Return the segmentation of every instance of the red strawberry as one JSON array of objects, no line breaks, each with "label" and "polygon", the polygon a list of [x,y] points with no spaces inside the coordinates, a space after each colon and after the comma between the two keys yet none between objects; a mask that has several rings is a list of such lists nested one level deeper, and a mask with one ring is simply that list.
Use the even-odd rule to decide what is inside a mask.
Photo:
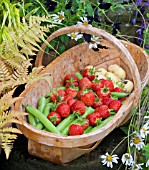
[{"label": "red strawberry", "polygon": [[102,118],[100,114],[100,113],[95,111],[95,112],[92,113],[87,116],[87,120],[88,119],[91,126],[95,126],[99,124],[101,122],[101,118]]},{"label": "red strawberry", "polygon": [[65,87],[66,85],[66,89],[67,88],[71,86],[73,86],[78,87],[79,85],[79,83],[77,82],[66,82]]},{"label": "red strawberry", "polygon": [[63,96],[62,97],[66,95],[66,94],[65,90],[58,90],[57,92],[59,96]]},{"label": "red strawberry", "polygon": [[111,92],[108,88],[104,87],[100,89],[96,92],[98,96],[98,97],[103,99],[105,97],[110,97],[110,94]]},{"label": "red strawberry", "polygon": [[82,77],[87,77],[88,79],[92,81],[93,79],[94,81],[95,75],[95,70],[92,68],[86,68],[85,70],[84,68],[82,75],[84,76]]},{"label": "red strawberry", "polygon": [[125,92],[122,88],[116,87],[113,89],[113,92]]},{"label": "red strawberry", "polygon": [[80,100],[80,99],[83,94],[83,90],[79,90],[77,94],[77,99]]},{"label": "red strawberry", "polygon": [[66,82],[78,82],[78,79],[75,75],[71,74],[67,74],[64,78],[64,84],[66,84]]},{"label": "red strawberry", "polygon": [[67,103],[70,107],[76,100],[77,99],[72,98],[68,100],[67,99]]},{"label": "red strawberry", "polygon": [[103,105],[103,102],[101,98],[96,97],[94,101],[94,104],[91,106],[95,109],[100,106]]},{"label": "red strawberry", "polygon": [[77,112],[81,115],[83,115],[84,114],[86,110],[86,106],[85,105],[82,101],[77,100],[70,106],[72,107],[70,107],[72,112]]},{"label": "red strawberry", "polygon": [[81,125],[85,131],[86,128],[87,129],[90,124],[88,119],[83,119]]},{"label": "red strawberry", "polygon": [[65,90],[67,95],[72,96],[70,97],[75,98],[77,96],[79,89],[80,88],[76,87],[71,86]]},{"label": "red strawberry", "polygon": [[51,100],[54,104],[55,100],[56,102],[58,98],[58,95],[54,92],[51,91],[50,94],[50,102]]},{"label": "red strawberry", "polygon": [[71,96],[66,94],[61,101],[63,102],[67,102],[70,98],[71,99],[73,98]]},{"label": "red strawberry", "polygon": [[81,99],[82,102],[87,106],[92,106],[94,104],[95,96],[93,92],[88,92],[88,91],[84,93],[83,94],[80,99]]},{"label": "red strawberry", "polygon": [[68,104],[62,103],[59,105],[58,106],[56,109],[56,112],[60,114],[62,118],[63,117],[68,117],[70,114],[70,106]]},{"label": "red strawberry", "polygon": [[94,110],[96,111],[94,112],[99,112],[102,118],[106,118],[110,116],[110,114],[109,107],[106,105],[102,105]]},{"label": "red strawberry", "polygon": [[95,79],[94,78],[92,87],[93,91],[97,92],[95,91],[97,91],[101,88],[103,88],[104,84],[103,86],[102,80]]},{"label": "red strawberry", "polygon": [[110,80],[102,79],[102,83],[104,86],[105,87],[109,89],[111,91],[115,90],[114,89],[114,85],[112,81]]},{"label": "red strawberry", "polygon": [[78,124],[71,124],[69,127],[69,135],[74,136],[78,135],[82,135],[84,132],[84,130],[82,126]]},{"label": "red strawberry", "polygon": [[109,107],[110,109],[114,109],[115,112],[119,112],[118,111],[122,105],[121,101],[117,100],[112,100],[114,101],[110,102]]},{"label": "red strawberry", "polygon": [[58,125],[61,121],[61,116],[56,112],[50,112],[47,117],[54,125]]},{"label": "red strawberry", "polygon": [[88,89],[92,88],[92,84],[94,84],[86,77],[82,78],[79,82],[79,86],[81,90],[84,89],[88,88]]},{"label": "red strawberry", "polygon": [[104,105],[105,105],[109,106],[110,102],[114,100],[112,98],[107,96],[108,97],[104,97],[102,100]]}]

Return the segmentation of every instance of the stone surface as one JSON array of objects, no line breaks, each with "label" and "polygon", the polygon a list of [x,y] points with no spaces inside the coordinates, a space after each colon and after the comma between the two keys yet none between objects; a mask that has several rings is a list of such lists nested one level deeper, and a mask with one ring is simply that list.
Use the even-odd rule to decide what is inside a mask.
[{"label": "stone surface", "polygon": [[[8,160],[5,159],[5,155],[3,150],[2,153],[0,157],[0,170],[107,170],[112,168],[106,168],[108,167],[102,165],[100,157],[100,155],[104,154],[107,152],[111,152],[123,138],[126,135],[119,129],[121,128],[117,128],[111,133],[101,142],[99,146],[88,155],[84,155],[74,160],[66,165],[57,165],[52,163],[33,156],[28,154],[27,147],[27,139],[24,135],[19,135],[17,140],[15,142],[14,147],[12,151]],[[115,150],[114,154],[117,154],[121,158],[122,154],[126,152],[127,141],[125,141]],[[125,167],[121,165],[121,160],[119,160],[119,164],[114,164],[114,170],[123,170],[126,168]]]}]

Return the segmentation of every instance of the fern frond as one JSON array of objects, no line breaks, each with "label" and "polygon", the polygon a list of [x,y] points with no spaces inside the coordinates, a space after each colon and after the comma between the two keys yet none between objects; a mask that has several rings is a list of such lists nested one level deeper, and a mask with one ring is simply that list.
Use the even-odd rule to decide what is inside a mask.
[{"label": "fern frond", "polygon": [[0,133],[15,133],[22,134],[22,133],[19,129],[11,127],[4,127],[6,128],[1,128],[0,131]]},{"label": "fern frond", "polygon": [[16,134],[4,133],[0,133],[0,136],[1,146],[4,150],[6,155],[6,159],[8,159],[11,151],[12,150],[14,141],[17,137],[17,135]]}]

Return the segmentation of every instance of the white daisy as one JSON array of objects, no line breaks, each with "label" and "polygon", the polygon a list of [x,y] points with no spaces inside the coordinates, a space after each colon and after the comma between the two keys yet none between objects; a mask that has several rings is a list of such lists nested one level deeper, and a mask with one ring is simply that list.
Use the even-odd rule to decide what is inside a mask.
[{"label": "white daisy", "polygon": [[113,168],[113,163],[117,163],[116,164],[118,163],[117,159],[119,159],[117,155],[116,154],[114,155],[109,155],[107,152],[106,154],[101,156],[101,159],[104,159],[102,161],[103,165],[107,165],[107,167]]},{"label": "white daisy", "polygon": [[61,24],[62,20],[64,20],[65,19],[64,12],[62,11],[57,13],[59,14],[55,16],[52,18],[55,22],[60,22]]},{"label": "white daisy", "polygon": [[147,123],[143,125],[140,130],[140,134],[142,138],[145,138],[149,133],[149,124]]},{"label": "white daisy", "polygon": [[82,22],[77,22],[77,25],[82,25],[88,27],[86,26],[91,26],[93,25],[89,24],[89,22],[87,18],[87,17],[82,18],[84,17],[82,17],[80,18]]},{"label": "white daisy", "polygon": [[121,159],[123,164],[130,166],[132,163],[133,165],[133,158],[131,154],[127,153],[125,153],[124,155],[123,153],[122,159]]},{"label": "white daisy", "polygon": [[134,146],[139,150],[143,148],[143,146],[145,146],[144,142],[143,141],[143,140],[140,135],[137,134],[130,142],[130,146]]},{"label": "white daisy", "polygon": [[72,32],[74,33],[66,34],[72,38],[70,39],[75,39],[76,41],[81,38],[83,37],[83,35],[78,33],[79,32]]},{"label": "white daisy", "polygon": [[149,167],[149,158],[148,161],[146,163],[146,167]]},{"label": "white daisy", "polygon": [[139,170],[143,168],[141,167],[143,164],[143,163],[141,164],[133,164],[132,166],[132,170]]},{"label": "white daisy", "polygon": [[100,44],[99,39],[100,38],[96,37],[93,35],[92,39],[91,37],[91,42],[89,44],[89,49],[94,48],[98,48],[98,44]]}]

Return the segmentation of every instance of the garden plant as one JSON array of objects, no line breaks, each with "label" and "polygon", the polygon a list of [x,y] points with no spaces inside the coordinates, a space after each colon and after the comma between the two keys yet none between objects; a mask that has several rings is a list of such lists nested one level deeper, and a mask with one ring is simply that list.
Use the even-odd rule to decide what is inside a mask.
[{"label": "garden plant", "polygon": [[[119,39],[133,42],[145,50],[149,55],[149,2],[146,0],[89,0],[33,0],[23,0],[19,1],[15,0],[1,0],[0,3],[0,60],[0,113],[0,143],[6,154],[6,158],[8,159],[12,149],[14,141],[17,137],[16,133],[21,133],[15,126],[11,126],[11,123],[20,123],[16,117],[24,115],[27,113],[13,111],[13,105],[19,98],[19,93],[30,83],[37,80],[42,79],[48,80],[47,76],[38,74],[45,66],[35,67],[36,55],[43,42],[47,44],[45,52],[53,60],[73,45],[81,43],[85,41],[89,43],[89,48],[93,48],[95,51],[101,49],[100,40],[87,34],[82,35],[77,33],[67,34],[55,39],[48,44],[45,39],[55,31],[66,26],[81,25],[100,28],[105,30]],[[138,105],[131,112],[131,117],[120,129],[126,133],[125,137],[112,151],[99,156],[99,160],[104,165],[113,169],[114,169],[114,164],[120,163],[120,167],[125,164],[125,169],[130,169],[137,170],[141,169],[146,170],[149,168],[149,81],[146,86],[143,87]],[[115,149],[125,141],[127,141],[127,150],[121,157],[115,153]],[[18,94],[18,89],[20,90]]]}]

